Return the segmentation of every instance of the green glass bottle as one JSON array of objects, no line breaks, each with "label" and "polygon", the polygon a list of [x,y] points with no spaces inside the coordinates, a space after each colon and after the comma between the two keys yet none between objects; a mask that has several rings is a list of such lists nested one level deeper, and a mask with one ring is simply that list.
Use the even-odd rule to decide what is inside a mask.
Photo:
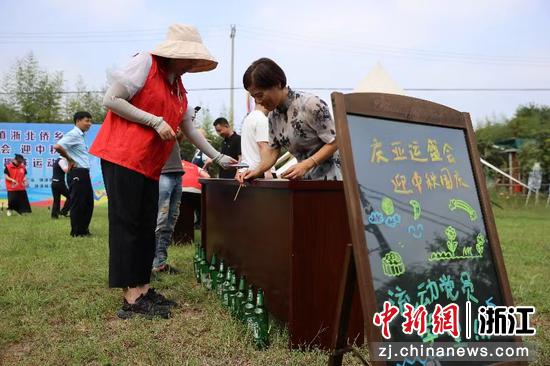
[{"label": "green glass bottle", "polygon": [[193,259],[193,264],[194,272],[197,283],[200,283],[200,269],[201,253],[202,253],[200,245],[197,243],[196,245],[194,258]]},{"label": "green glass bottle", "polygon": [[227,271],[225,280],[223,284],[222,294],[221,301],[223,305],[228,306],[228,294],[229,288],[231,284],[231,279],[233,275],[233,271],[232,268],[228,268],[228,271]]},{"label": "green glass bottle", "polygon": [[227,301],[225,304],[225,297],[224,300],[224,305],[226,305],[229,309],[232,314],[232,308],[235,295],[237,291],[237,276],[235,272],[233,272],[232,275],[230,285],[227,292]]},{"label": "green glass bottle", "polygon": [[208,268],[207,279],[205,286],[207,290],[212,290],[213,277],[215,277],[217,273],[216,264],[217,264],[216,257],[215,253],[212,255],[210,264]]},{"label": "green glass bottle", "polygon": [[200,276],[200,282],[204,285],[206,285],[208,278],[208,270],[209,266],[206,257],[206,252],[205,248],[202,248],[201,253],[201,260],[199,268]]},{"label": "green glass bottle", "polygon": [[264,302],[264,295],[262,289],[258,289],[257,297],[256,302],[256,306],[254,309],[253,334],[253,338],[258,349],[264,349],[268,347],[269,343],[269,322],[267,310],[265,309]]},{"label": "green glass bottle", "polygon": [[243,321],[244,305],[246,298],[246,280],[245,276],[241,276],[239,283],[238,290],[234,297],[234,301],[232,311],[236,318]]},{"label": "green glass bottle", "polygon": [[255,306],[254,301],[254,293],[253,289],[251,285],[249,285],[245,302],[243,306],[243,320],[246,325],[249,332],[252,332],[252,325],[254,318],[254,310]]},{"label": "green glass bottle", "polygon": [[223,290],[223,284],[226,276],[225,265],[223,258],[220,263],[220,266],[217,274],[216,287],[216,295],[221,302]]},{"label": "green glass bottle", "polygon": [[[215,291],[217,287],[218,279],[218,273],[219,269],[220,266],[221,268],[221,263],[218,265],[217,263],[217,259],[215,255],[213,255],[213,263],[216,259],[216,263],[211,264],[210,269],[210,289]],[[214,266],[214,269],[212,269],[212,266]],[[218,267],[215,266],[219,266],[219,267]]]}]

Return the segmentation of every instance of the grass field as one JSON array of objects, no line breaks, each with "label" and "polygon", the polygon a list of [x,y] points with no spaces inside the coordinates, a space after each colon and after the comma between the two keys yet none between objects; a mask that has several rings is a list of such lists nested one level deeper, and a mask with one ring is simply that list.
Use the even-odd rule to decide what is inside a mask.
[{"label": "grass field", "polygon": [[[194,282],[190,264],[193,253],[192,246],[170,247],[171,262],[183,272],[177,275],[163,275],[153,281],[153,286],[180,303],[170,320],[145,321],[138,319],[122,321],[115,317],[115,311],[120,305],[120,292],[107,289],[107,211],[105,207],[96,207],[91,228],[94,237],[73,239],[68,236],[69,219],[51,220],[47,209],[35,208],[33,214],[25,217],[0,215],[0,365],[77,365],[82,364],[147,365],[322,365],[327,363],[327,354],[315,349],[307,352],[289,351],[286,346],[288,338],[283,328],[277,328],[271,336],[271,347],[266,351],[256,351],[242,325],[232,320],[213,297]],[[535,318],[538,333],[535,339],[540,353],[537,365],[550,365],[550,242],[550,209],[539,208],[527,210],[508,204],[506,209],[494,209],[515,303],[536,306],[538,312]],[[358,360],[347,354],[345,364],[358,364]]]}]

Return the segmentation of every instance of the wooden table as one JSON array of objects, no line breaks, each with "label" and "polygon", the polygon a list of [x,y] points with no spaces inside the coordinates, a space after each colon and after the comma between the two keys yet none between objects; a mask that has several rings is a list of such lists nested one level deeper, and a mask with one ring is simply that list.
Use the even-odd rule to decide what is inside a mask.
[{"label": "wooden table", "polygon": [[[343,187],[342,182],[269,180],[257,180],[241,189],[237,199],[233,201],[239,184],[233,180],[215,179],[202,179],[202,243],[206,247],[208,260],[213,253],[222,258],[241,275],[245,274],[248,283],[264,289],[267,310],[275,317],[288,323],[290,342],[289,346],[293,348],[314,345],[329,350],[335,319],[337,296],[341,281],[346,244],[351,242]],[[358,293],[356,289],[348,336],[359,343],[363,342],[363,322]]]}]

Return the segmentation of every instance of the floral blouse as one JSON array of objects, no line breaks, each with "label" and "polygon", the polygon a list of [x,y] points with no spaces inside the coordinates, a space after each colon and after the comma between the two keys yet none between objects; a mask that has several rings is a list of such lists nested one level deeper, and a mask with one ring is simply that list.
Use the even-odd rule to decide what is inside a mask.
[{"label": "floral blouse", "polygon": [[[288,97],[284,105],[278,107],[268,114],[269,124],[269,143],[271,148],[285,148],[300,162],[309,158],[325,145],[334,141],[336,136],[334,120],[332,118],[327,104],[317,96],[305,92],[294,91],[288,88]],[[341,180],[339,155],[337,151],[332,156],[310,170],[303,178],[309,180]]]}]

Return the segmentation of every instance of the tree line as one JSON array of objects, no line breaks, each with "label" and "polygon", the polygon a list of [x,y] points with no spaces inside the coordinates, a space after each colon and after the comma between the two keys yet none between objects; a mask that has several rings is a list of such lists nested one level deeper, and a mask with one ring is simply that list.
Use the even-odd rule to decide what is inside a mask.
[{"label": "tree line", "polygon": [[507,140],[516,138],[523,140],[518,153],[522,178],[525,182],[535,162],[540,162],[543,175],[543,184],[548,184],[550,177],[550,107],[531,104],[523,106],[519,106],[512,118],[501,121],[487,120],[476,129],[476,134],[479,151],[482,157],[497,167],[504,168],[508,166],[507,155],[497,143]]},{"label": "tree line", "polygon": [[3,76],[0,97],[0,122],[72,122],[73,115],[76,111],[85,110],[91,113],[95,121],[102,122],[107,112],[102,105],[103,94],[99,93],[93,93],[86,86],[81,76],[78,79],[75,86],[75,92],[70,94],[64,93],[64,85],[63,72],[59,71],[51,72],[40,68],[38,60],[32,52],[22,58],[18,59],[8,72]]}]

